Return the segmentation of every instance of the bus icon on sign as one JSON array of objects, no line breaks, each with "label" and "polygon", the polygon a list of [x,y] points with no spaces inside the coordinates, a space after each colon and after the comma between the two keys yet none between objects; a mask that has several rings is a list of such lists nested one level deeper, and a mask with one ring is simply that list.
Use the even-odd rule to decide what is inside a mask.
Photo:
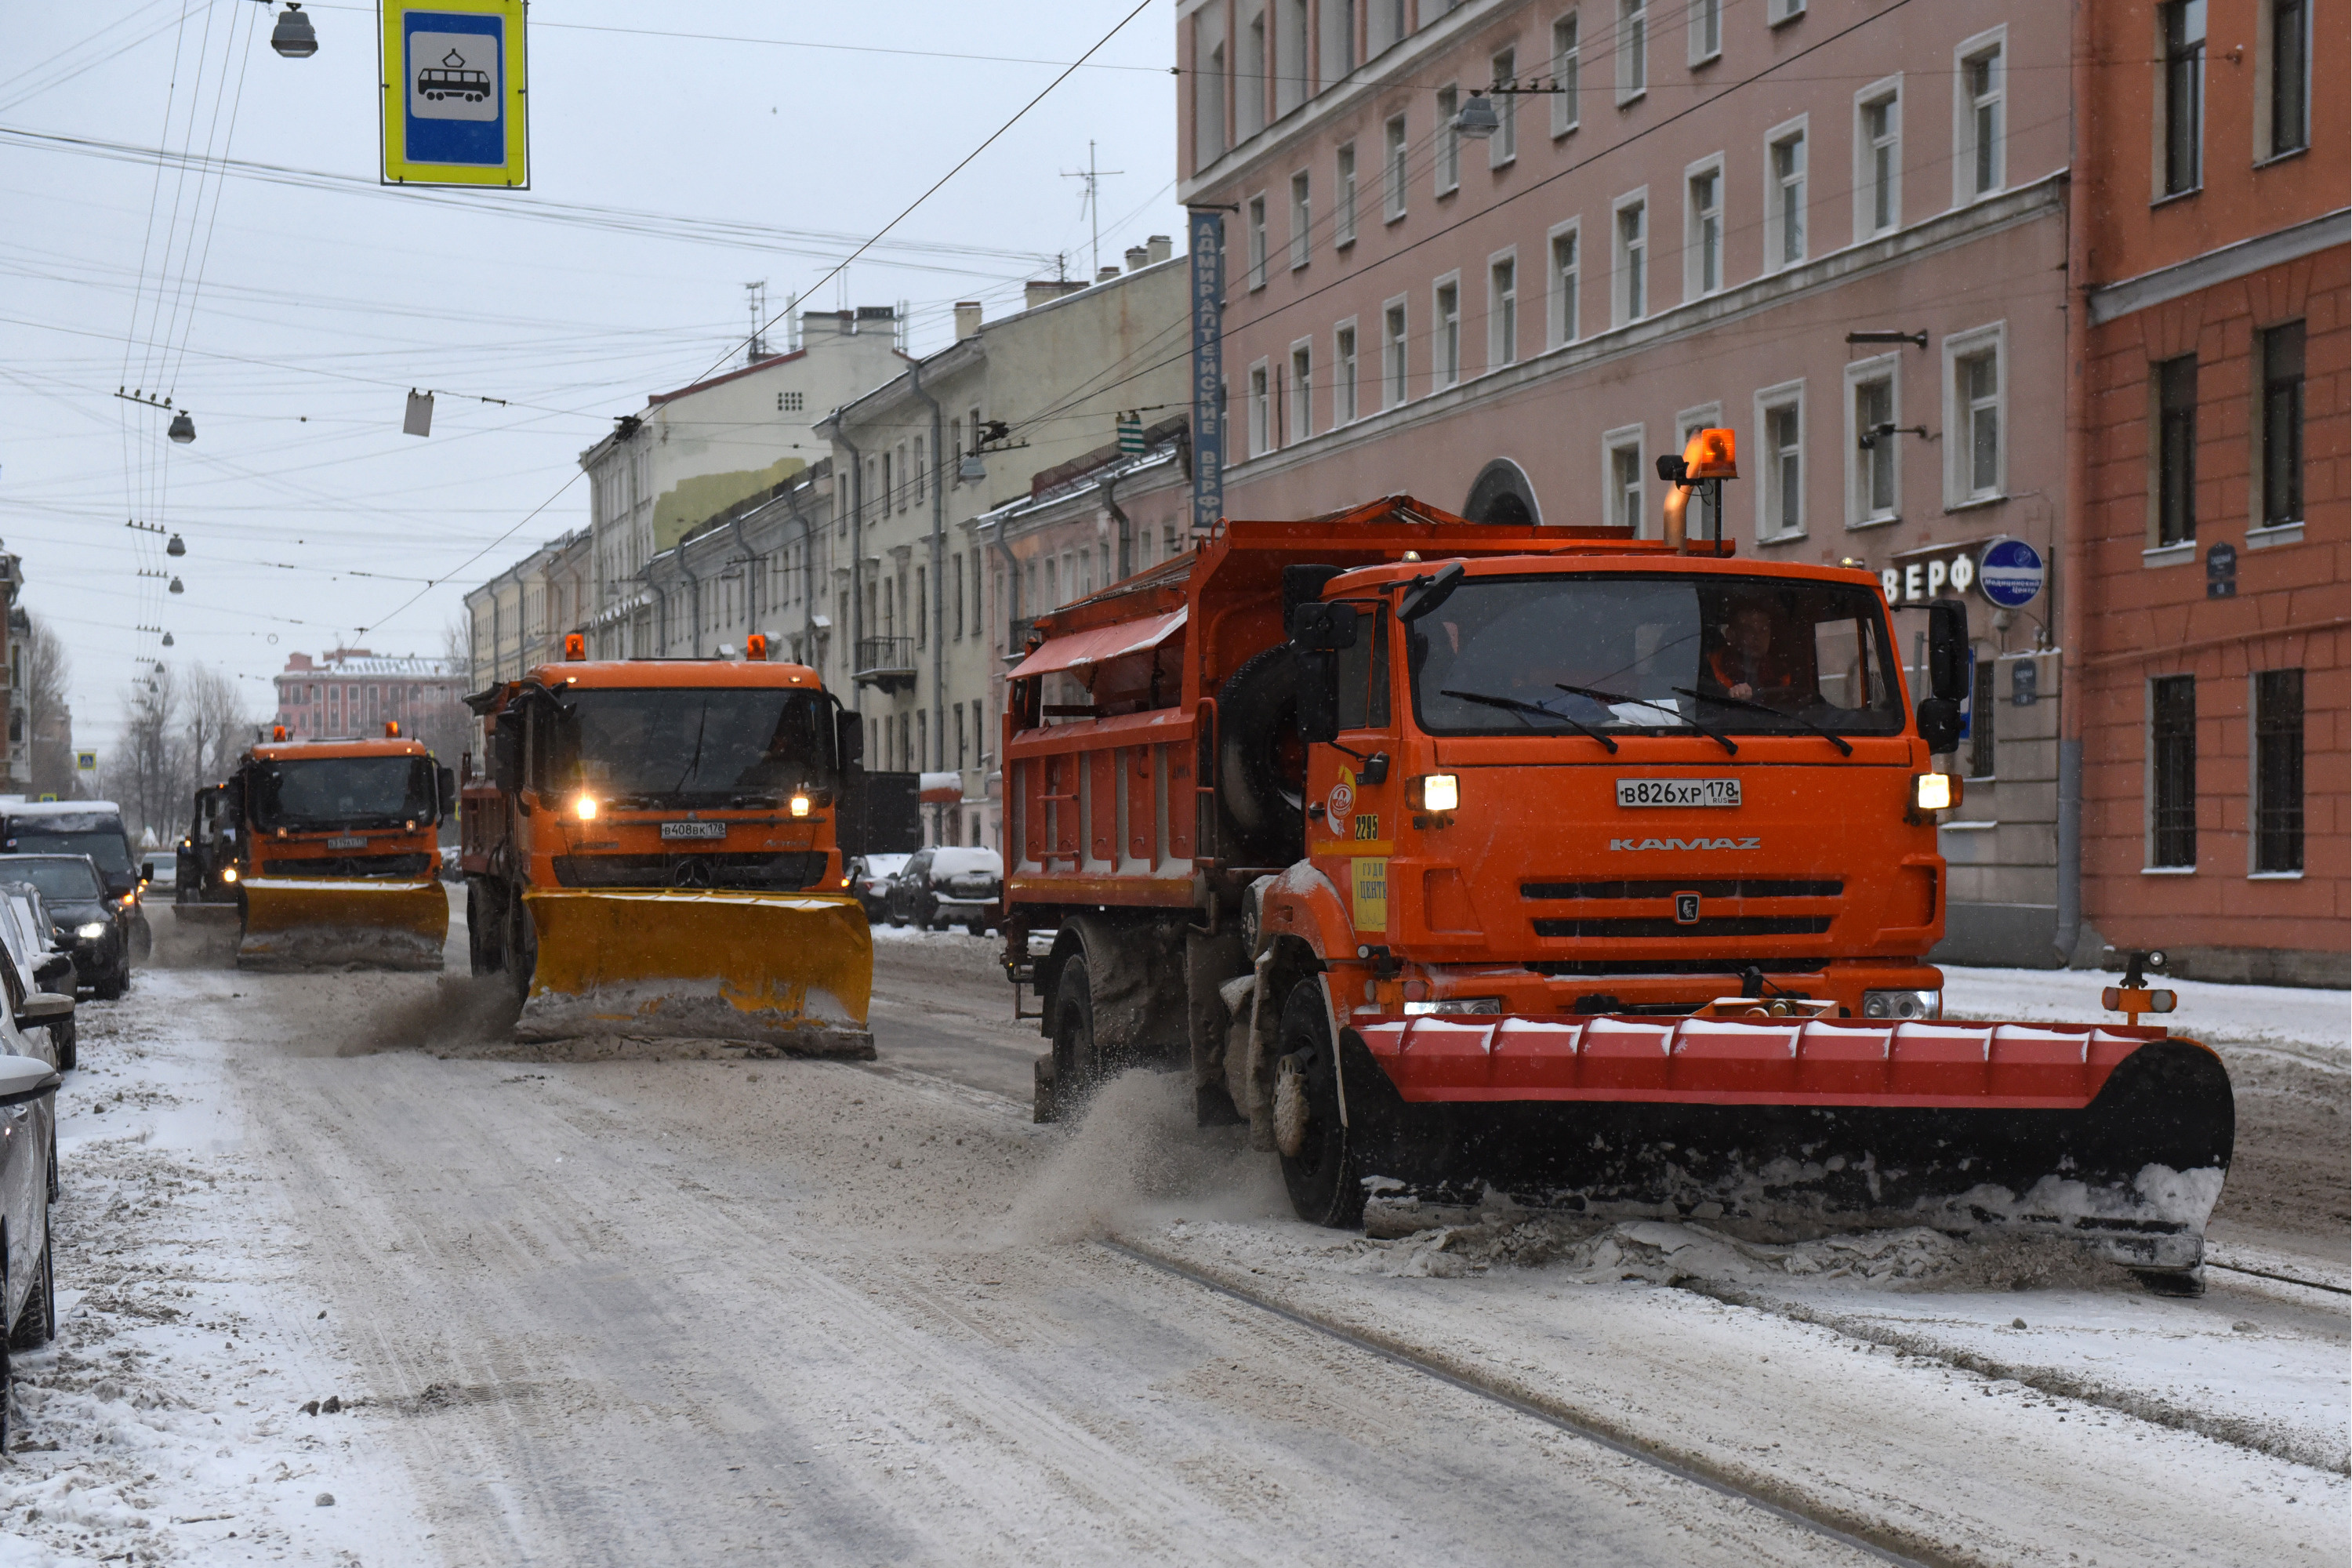
[{"label": "bus icon on sign", "polygon": [[465,58],[454,48],[445,56],[439,68],[427,68],[419,71],[416,85],[417,95],[430,101],[440,101],[446,98],[457,98],[466,102],[480,102],[488,97],[492,80],[487,72],[467,68]]}]

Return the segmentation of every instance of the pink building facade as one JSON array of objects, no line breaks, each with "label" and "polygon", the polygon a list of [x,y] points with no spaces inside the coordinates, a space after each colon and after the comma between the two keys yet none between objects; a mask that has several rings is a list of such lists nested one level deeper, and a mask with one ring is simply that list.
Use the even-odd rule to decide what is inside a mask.
[{"label": "pink building facade", "polygon": [[[1223,352],[1230,452],[1224,510],[1234,517],[1307,516],[1398,490],[1486,521],[1629,522],[1654,536],[1664,493],[1653,465],[1702,426],[1737,431],[1742,479],[1727,491],[1722,529],[1763,559],[1860,562],[1880,572],[1899,606],[1953,591],[1955,565],[2003,535],[2056,560],[2064,466],[2068,40],[2065,8],[1976,1],[1892,9],[1857,0],[1615,0],[1343,5],[1335,0],[1201,0],[1179,5],[1179,57],[1194,71],[1180,106],[1183,199],[1227,208]],[[2058,673],[2047,595],[2013,613],[1970,595],[1979,667],[1972,738],[1956,761],[1971,784],[1941,837],[1952,869],[1949,960],[2053,963]],[[1560,89],[1490,97],[1500,126],[1479,141],[1451,121],[1483,85]],[[1926,616],[1897,615],[1907,656]]]}]

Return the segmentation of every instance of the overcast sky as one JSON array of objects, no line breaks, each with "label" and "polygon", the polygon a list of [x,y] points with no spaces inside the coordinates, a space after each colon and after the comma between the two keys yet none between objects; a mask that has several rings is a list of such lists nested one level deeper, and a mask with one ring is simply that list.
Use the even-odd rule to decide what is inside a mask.
[{"label": "overcast sky", "polygon": [[[63,635],[73,655],[76,742],[105,747],[142,658],[209,664],[238,678],[258,719],[289,652],[319,652],[353,635],[376,652],[437,654],[466,589],[587,516],[576,456],[646,396],[707,370],[749,331],[745,282],[764,279],[772,314],[985,139],[1132,6],[1048,0],[995,8],[877,0],[852,5],[540,0],[530,14],[530,191],[509,196],[380,188],[373,5],[312,3],[320,51],[299,61],[268,49],[271,12],[253,0],[97,0],[75,5],[9,6],[0,94],[0,538],[24,559],[24,605]],[[946,344],[955,300],[981,299],[998,315],[1063,252],[1076,278],[1092,267],[1076,170],[1097,142],[1106,261],[1153,232],[1176,236],[1171,5],[1158,0],[892,234],[893,241],[810,296],[814,308],[910,301],[916,350]],[[118,149],[193,148],[296,173],[186,174]],[[117,399],[117,386],[172,397],[197,424],[193,445],[165,441],[167,416]],[[409,387],[440,391],[428,440],[400,434]]]}]

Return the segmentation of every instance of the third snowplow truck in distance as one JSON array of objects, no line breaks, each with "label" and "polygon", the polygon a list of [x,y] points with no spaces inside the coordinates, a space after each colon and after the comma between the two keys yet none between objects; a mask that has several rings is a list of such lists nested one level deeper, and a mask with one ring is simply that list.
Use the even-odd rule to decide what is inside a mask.
[{"label": "third snowplow truck in distance", "polygon": [[2232,1091],[2215,1053],[2137,1020],[2171,1001],[2132,978],[2109,1000],[2123,1024],[1947,1023],[1929,950],[1942,936],[1946,875],[1935,824],[1960,788],[1932,759],[1955,748],[1968,642],[1963,605],[1933,608],[1928,694],[1911,707],[1882,589],[1864,570],[1736,559],[1730,543],[1683,536],[1690,491],[1731,473],[1730,432],[1711,432],[1660,468],[1674,490],[1663,542],[1617,528],[1472,524],[1401,496],[1308,521],[1224,521],[1197,549],[1040,618],[1012,682],[1004,742],[1007,975],[1042,1001],[1037,1116],[1049,1120],[1132,1063],[1189,1070],[1201,1119],[1245,1121],[1256,1146],[1276,1152],[1297,1213],[1319,1224],[1355,1224],[1372,1194],[1392,1220],[1509,1199],[1610,1217],[1697,1217],[1763,1238],[1857,1226],[2014,1227],[2074,1237],[2168,1289],[2191,1277],[2233,1144]]},{"label": "third snowplow truck in distance", "polygon": [[565,658],[467,699],[486,722],[488,773],[464,781],[463,851],[473,973],[508,975],[524,1002],[515,1033],[527,1040],[589,1036],[704,1037],[798,1054],[870,1056],[871,938],[864,911],[847,883],[843,855],[914,848],[917,827],[915,774],[866,774],[861,765],[863,722],[827,692],[812,668],[767,659],[763,637],[748,638],[747,658],[586,660],[583,637],[569,635]]}]

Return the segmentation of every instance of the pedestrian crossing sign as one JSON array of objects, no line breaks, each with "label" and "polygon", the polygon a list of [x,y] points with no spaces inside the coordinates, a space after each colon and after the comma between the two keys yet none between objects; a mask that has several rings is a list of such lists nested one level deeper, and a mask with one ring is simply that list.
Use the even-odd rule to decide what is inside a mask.
[{"label": "pedestrian crossing sign", "polygon": [[528,188],[527,81],[525,38],[526,0],[379,0],[383,163],[383,183]]}]

